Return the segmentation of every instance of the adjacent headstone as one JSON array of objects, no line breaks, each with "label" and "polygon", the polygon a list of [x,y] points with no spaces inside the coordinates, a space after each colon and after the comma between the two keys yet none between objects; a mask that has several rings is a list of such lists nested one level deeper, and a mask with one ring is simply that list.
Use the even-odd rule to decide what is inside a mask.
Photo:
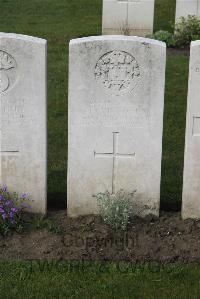
[{"label": "adjacent headstone", "polygon": [[46,213],[46,206],[47,150],[47,117],[46,108],[47,104],[46,53],[46,41],[42,39],[15,34],[0,33],[0,130],[0,186],[7,185],[10,191],[15,191],[19,193],[27,193],[31,201],[32,212]]},{"label": "adjacent headstone", "polygon": [[182,219],[191,218],[200,218],[200,103],[199,99],[200,89],[200,41],[191,42],[190,66],[187,109],[186,132],[185,147],[184,170],[183,186],[182,207]]},{"label": "adjacent headstone", "polygon": [[149,34],[152,34],[153,30],[154,12],[154,4],[155,0],[103,0],[103,9],[102,32],[104,34],[119,34],[130,35],[145,36]]},{"label": "adjacent headstone", "polygon": [[98,213],[97,205],[93,195],[102,192],[108,191],[114,194],[119,190],[132,191],[137,190],[135,198],[135,214],[142,216],[149,214],[159,215],[162,139],[164,94],[166,48],[164,43],[158,41],[136,37],[114,36],[104,36],[100,37],[91,37],[72,40],[70,44],[69,71],[69,120],[68,155],[68,215],[73,216]]},{"label": "adjacent headstone", "polygon": [[176,0],[176,23],[180,18],[181,17],[188,17],[186,16],[191,15],[200,16],[200,0]]}]

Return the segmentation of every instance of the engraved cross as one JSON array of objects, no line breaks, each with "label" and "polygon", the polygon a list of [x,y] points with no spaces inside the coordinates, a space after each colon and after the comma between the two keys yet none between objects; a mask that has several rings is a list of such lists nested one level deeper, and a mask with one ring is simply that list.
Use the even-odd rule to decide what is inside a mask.
[{"label": "engraved cross", "polygon": [[129,154],[119,153],[118,150],[118,140],[119,132],[113,132],[113,151],[110,153],[96,153],[96,151],[94,151],[94,157],[97,158],[112,158],[112,194],[115,194],[116,190],[116,183],[117,159],[120,158],[133,158],[135,155],[135,153],[127,153]]}]

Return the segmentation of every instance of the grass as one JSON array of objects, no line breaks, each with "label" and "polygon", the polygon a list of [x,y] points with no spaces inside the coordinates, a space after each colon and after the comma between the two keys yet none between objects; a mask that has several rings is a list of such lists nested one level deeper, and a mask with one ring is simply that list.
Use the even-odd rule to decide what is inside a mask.
[{"label": "grass", "polygon": [[31,299],[35,298],[46,299],[66,299],[84,298],[93,299],[123,299],[133,298],[136,299],[156,299],[154,298],[171,299],[179,298],[183,299],[190,298],[192,299],[199,298],[200,290],[200,267],[197,265],[180,265],[178,264],[165,266],[151,265],[128,265],[124,263],[97,263],[53,262],[22,262],[0,262],[0,298],[5,299],[9,299],[13,298],[18,299]]},{"label": "grass", "polygon": [[176,0],[155,0],[155,8],[154,27],[154,31],[162,30],[166,30],[172,32],[173,32],[173,28],[175,20],[175,14],[176,4]]},{"label": "grass", "polygon": [[184,154],[185,130],[185,123],[186,109],[187,93],[188,71],[189,56],[179,52],[175,54],[170,52],[167,56],[166,82],[165,97],[164,129],[163,140],[163,149],[162,170],[161,193],[161,203],[173,202],[177,204],[181,202],[182,188],[183,164]]},{"label": "grass", "polygon": [[[66,204],[66,184],[67,162],[67,107],[68,61],[68,43],[71,38],[101,34],[101,28],[102,0],[33,0],[0,0],[1,13],[0,24],[0,31],[9,32],[13,32],[41,37],[48,40],[48,203],[53,204],[59,207]],[[167,66],[166,84],[164,137],[162,174],[161,201],[180,201],[181,196],[182,180],[183,150],[184,144],[185,110],[187,86],[188,57],[179,53],[168,55]],[[156,0],[154,29],[169,29],[174,20],[175,6],[175,0]]]}]

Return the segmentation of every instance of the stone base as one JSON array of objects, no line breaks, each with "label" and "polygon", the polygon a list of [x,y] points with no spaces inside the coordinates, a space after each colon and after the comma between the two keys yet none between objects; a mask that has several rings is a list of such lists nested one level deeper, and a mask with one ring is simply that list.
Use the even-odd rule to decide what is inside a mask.
[{"label": "stone base", "polygon": [[143,37],[148,36],[153,34],[153,29],[131,29],[121,28],[117,29],[107,28],[103,28],[102,31],[102,35],[120,35],[135,36],[139,36]]}]

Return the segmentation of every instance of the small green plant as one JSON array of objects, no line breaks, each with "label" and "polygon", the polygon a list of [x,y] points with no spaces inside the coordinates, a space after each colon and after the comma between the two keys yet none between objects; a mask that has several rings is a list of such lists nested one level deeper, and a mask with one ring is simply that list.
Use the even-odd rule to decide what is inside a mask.
[{"label": "small green plant", "polygon": [[120,33],[120,34],[129,36],[130,34],[130,28],[127,22],[124,22],[120,23],[119,29]]},{"label": "small green plant", "polygon": [[165,42],[168,47],[172,47],[175,46],[175,42],[174,39],[173,34],[167,31],[161,30],[160,30],[156,32],[151,36],[151,38],[161,41]]},{"label": "small green plant", "polygon": [[136,191],[131,192],[127,192],[123,190],[119,190],[116,194],[111,194],[111,193],[107,191],[104,193],[99,193],[93,196],[97,199],[97,203],[100,210],[100,213],[104,221],[115,229],[119,229],[124,230],[126,229],[130,219],[130,217],[133,213],[133,202],[134,196]]},{"label": "small green plant", "polygon": [[57,226],[56,225],[53,220],[42,215],[35,215],[33,219],[32,220],[32,227],[35,229],[46,229],[50,232],[55,233],[59,233],[61,232],[61,228]]},{"label": "small green plant", "polygon": [[25,200],[27,201],[28,199],[26,194],[21,194],[20,197],[17,193],[13,192],[13,193],[9,192],[6,186],[5,186],[1,188],[0,189],[0,233],[1,235],[5,235],[11,230],[21,230],[23,226],[24,220],[23,218],[25,209],[30,209],[31,207],[30,205],[23,201]]},{"label": "small green plant", "polygon": [[174,33],[174,37],[175,45],[178,47],[182,47],[187,46],[189,45],[191,41],[200,39],[200,18],[196,16],[190,15],[187,17],[181,17],[177,23],[175,25]]}]

